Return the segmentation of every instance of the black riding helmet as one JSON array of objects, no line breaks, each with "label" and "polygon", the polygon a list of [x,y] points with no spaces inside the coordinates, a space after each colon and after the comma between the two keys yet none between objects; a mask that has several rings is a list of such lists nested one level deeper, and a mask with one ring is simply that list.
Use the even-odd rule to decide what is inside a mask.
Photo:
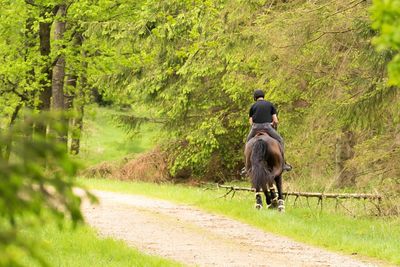
[{"label": "black riding helmet", "polygon": [[259,89],[258,89],[254,91],[254,100],[255,102],[258,98],[263,97],[263,99],[265,95],[263,91]]}]

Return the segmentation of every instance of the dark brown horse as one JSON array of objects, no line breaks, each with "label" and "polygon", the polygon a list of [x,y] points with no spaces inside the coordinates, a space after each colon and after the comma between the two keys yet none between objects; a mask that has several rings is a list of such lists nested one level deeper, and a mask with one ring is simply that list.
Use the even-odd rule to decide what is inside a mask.
[{"label": "dark brown horse", "polygon": [[[278,207],[278,211],[284,211],[284,202],[282,194],[282,183],[283,159],[281,149],[279,142],[265,133],[259,133],[247,142],[245,148],[246,169],[248,172],[252,180],[252,186],[256,191],[256,208],[262,208],[262,202],[261,191],[263,191],[265,195],[268,208],[269,207]],[[278,193],[278,198],[276,195],[273,185],[275,181]]]}]

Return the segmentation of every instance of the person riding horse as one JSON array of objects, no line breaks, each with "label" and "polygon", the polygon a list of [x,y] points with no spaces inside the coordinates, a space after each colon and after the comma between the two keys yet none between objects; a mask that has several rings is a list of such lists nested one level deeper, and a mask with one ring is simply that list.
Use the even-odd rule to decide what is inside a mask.
[{"label": "person riding horse", "polygon": [[[284,151],[285,151],[283,138],[279,134],[276,130],[278,124],[277,111],[274,105],[270,102],[264,99],[265,93],[261,90],[255,90],[254,95],[254,99],[255,103],[251,107],[249,111],[249,120],[251,127],[249,134],[248,134],[246,142],[253,138],[256,134],[262,132],[266,132],[270,136],[278,141],[281,147],[282,156],[284,161],[283,170],[290,171],[293,167],[285,162],[284,157]],[[249,170],[245,170],[246,173]]]}]

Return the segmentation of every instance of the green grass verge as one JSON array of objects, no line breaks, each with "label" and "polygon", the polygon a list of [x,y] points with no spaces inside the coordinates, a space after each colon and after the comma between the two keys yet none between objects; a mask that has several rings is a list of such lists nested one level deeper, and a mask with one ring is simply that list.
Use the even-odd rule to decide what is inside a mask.
[{"label": "green grass verge", "polygon": [[[103,239],[99,238],[94,230],[86,226],[78,226],[77,228],[67,227],[61,230],[54,225],[48,224],[41,229],[29,230],[24,231],[28,237],[29,235],[36,240],[40,240],[36,244],[40,256],[51,266],[72,266],[76,267],[99,266],[115,267],[130,266],[182,266],[178,263],[157,257],[143,254],[138,251],[127,246],[124,242],[115,240],[108,238]],[[40,266],[36,261],[25,258],[22,263],[28,266]]]},{"label": "green grass verge", "polygon": [[219,197],[225,194],[225,190],[207,190],[185,186],[164,184],[160,185],[135,182],[127,182],[99,179],[79,179],[80,183],[90,188],[118,192],[140,194],[149,196],[197,206],[205,210],[225,215],[273,233],[287,236],[299,241],[347,254],[356,254],[371,257],[400,265],[400,219],[370,217],[366,218],[357,218],[305,208],[294,208],[287,204],[285,215],[275,211],[265,210],[257,211],[253,208],[254,200],[253,194],[246,192],[238,192],[233,199]]},{"label": "green grass verge", "polygon": [[77,157],[82,163],[86,167],[105,161],[117,161],[127,156],[147,151],[154,147],[156,137],[160,134],[159,126],[157,125],[148,123],[141,125],[140,131],[130,137],[123,128],[119,127],[113,116],[123,112],[118,112],[112,109],[94,106],[90,106],[88,111],[85,116],[83,134],[81,140],[81,146],[79,155]]}]

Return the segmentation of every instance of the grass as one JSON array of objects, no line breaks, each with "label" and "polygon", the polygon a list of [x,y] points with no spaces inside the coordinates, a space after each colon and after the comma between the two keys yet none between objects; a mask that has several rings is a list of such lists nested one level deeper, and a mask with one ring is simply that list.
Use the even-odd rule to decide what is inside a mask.
[{"label": "grass", "polygon": [[[94,230],[86,226],[79,226],[76,228],[68,227],[60,229],[54,225],[50,224],[40,229],[30,230],[25,230],[27,236],[32,236],[39,240],[39,253],[50,266],[72,266],[76,267],[97,266],[117,267],[128,266],[182,266],[178,263],[157,257],[143,254],[136,250],[129,247],[121,241],[116,241],[110,238],[100,239]],[[37,262],[31,259],[24,258],[22,262],[27,266],[40,266]]]},{"label": "grass", "polygon": [[237,192],[233,199],[220,198],[226,190],[204,190],[204,188],[196,188],[178,185],[163,184],[159,185],[135,182],[127,182],[99,179],[80,179],[79,181],[85,186],[98,189],[126,193],[140,194],[196,206],[208,211],[225,215],[270,232],[290,237],[296,240],[346,254],[354,254],[371,257],[400,265],[400,220],[396,218],[382,218],[374,217],[354,218],[350,216],[326,212],[320,212],[314,209],[304,208],[297,208],[287,205],[285,214],[264,210],[260,212],[253,208],[253,194]]},{"label": "grass", "polygon": [[114,110],[103,107],[91,106],[85,117],[84,124],[83,135],[81,141],[81,149],[79,154],[77,157],[86,167],[97,164],[104,161],[118,161],[130,155],[144,152],[149,150],[154,147],[154,141],[160,131],[158,125],[147,123],[142,125],[140,131],[131,137],[125,132],[123,128],[119,127],[112,116],[119,113]]}]

